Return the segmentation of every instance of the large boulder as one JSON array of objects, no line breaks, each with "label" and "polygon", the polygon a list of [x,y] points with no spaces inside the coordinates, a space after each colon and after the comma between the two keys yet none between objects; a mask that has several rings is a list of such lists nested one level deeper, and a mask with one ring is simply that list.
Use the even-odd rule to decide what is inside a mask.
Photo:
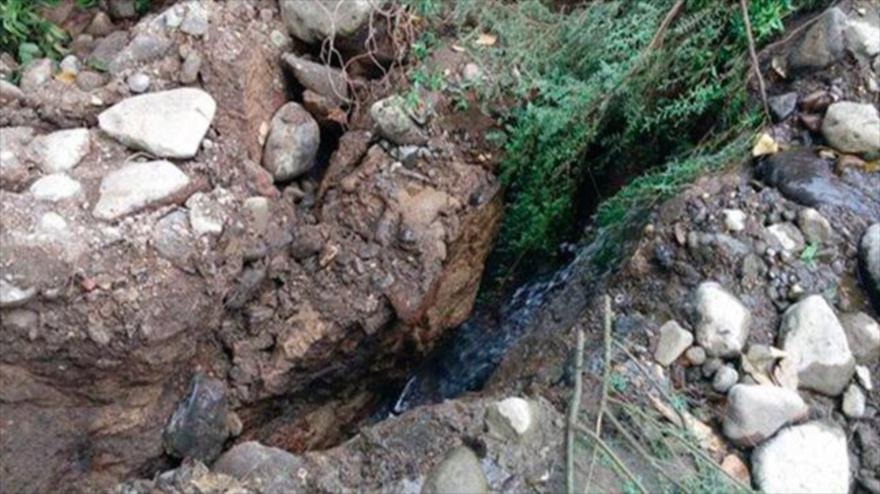
[{"label": "large boulder", "polygon": [[799,387],[813,390],[831,396],[839,395],[852,378],[855,367],[855,361],[849,346],[845,332],[837,317],[821,295],[811,295],[788,308],[782,318],[780,330],[783,341],[783,348],[794,360],[798,373]]},{"label": "large boulder", "polygon": [[771,385],[759,385],[737,384],[728,393],[728,403],[723,423],[724,434],[735,444],[742,447],[750,447],[758,445],[771,436],[783,426],[806,418],[809,408],[795,391]]},{"label": "large boulder", "polygon": [[874,105],[867,103],[861,103],[842,101],[831,105],[828,109],[822,127],[822,133],[827,142],[836,149],[849,153],[875,153],[880,151],[880,115]]},{"label": "large boulder", "polygon": [[314,165],[320,142],[320,129],[313,117],[298,103],[291,102],[280,108],[272,119],[263,157],[263,165],[273,176],[276,181],[282,181],[296,178],[310,169]]},{"label": "large boulder", "polygon": [[280,5],[282,18],[290,34],[303,41],[310,43],[321,41],[332,36],[342,38],[352,36],[366,24],[377,6],[381,6],[381,2],[373,0],[313,0],[309,1],[295,0],[281,0]]},{"label": "large boulder", "polygon": [[739,355],[748,337],[751,317],[748,308],[743,305],[741,301],[718,283],[709,281],[699,285],[693,295],[693,301],[695,312],[695,324],[696,340],[699,345],[705,348],[708,355],[715,357],[727,357]]},{"label": "large boulder", "polygon": [[846,435],[839,427],[818,421],[787,428],[755,450],[752,456],[752,472],[756,485],[764,492],[771,493],[828,494],[833,493],[845,494],[849,492],[850,484],[849,462]]},{"label": "large boulder", "polygon": [[128,98],[101,113],[98,118],[100,128],[109,135],[128,146],[146,151],[158,157],[175,158],[192,158],[197,152],[202,140],[212,121],[216,110],[216,103],[209,93],[196,88],[181,88],[172,90],[147,94]]},{"label": "large boulder", "polygon": [[862,280],[874,307],[877,312],[880,312],[880,223],[875,223],[866,230],[860,242],[859,255],[859,263]]}]

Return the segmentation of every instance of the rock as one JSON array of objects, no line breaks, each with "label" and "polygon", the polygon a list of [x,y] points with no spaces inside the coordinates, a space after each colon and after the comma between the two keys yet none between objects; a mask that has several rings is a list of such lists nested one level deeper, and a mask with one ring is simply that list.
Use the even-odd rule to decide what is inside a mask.
[{"label": "rock", "polygon": [[197,51],[193,50],[187,55],[181,68],[179,79],[182,84],[192,84],[197,81],[199,72],[203,61],[201,54]]},{"label": "rock", "polygon": [[484,75],[482,69],[475,63],[467,63],[462,70],[462,77],[466,82],[473,83],[477,83],[482,81]]},{"label": "rock", "polygon": [[163,446],[170,455],[180,458],[191,458],[210,463],[220,454],[224,443],[229,436],[227,421],[228,408],[225,385],[220,381],[197,373],[192,380],[189,392],[185,399],[178,403],[163,432]]},{"label": "rock", "polygon": [[880,27],[866,20],[855,19],[851,18],[848,23],[844,32],[847,46],[854,54],[867,58],[875,57],[880,51]]},{"label": "rock", "polygon": [[113,57],[108,66],[108,70],[115,75],[119,75],[130,69],[138,68],[144,64],[160,59],[166,54],[173,44],[170,38],[166,37],[163,33],[155,33],[148,32],[137,34],[117,55]]},{"label": "rock", "polygon": [[36,296],[37,290],[34,288],[21,288],[1,278],[0,279],[0,308],[6,308],[19,306],[25,304]]},{"label": "rock", "polygon": [[720,466],[722,470],[735,478],[747,486],[751,486],[751,476],[747,466],[740,457],[735,454],[729,454],[723,458]]},{"label": "rock", "polygon": [[859,251],[859,265],[861,278],[875,310],[880,314],[880,223],[875,223],[867,228],[860,242]]},{"label": "rock", "polygon": [[123,19],[135,17],[137,13],[135,6],[135,0],[109,0],[109,12],[112,17],[116,19]]},{"label": "rock", "polygon": [[832,104],[827,110],[822,127],[822,133],[826,141],[835,148],[841,151],[849,153],[876,153],[880,151],[880,115],[874,105],[867,103],[858,103],[846,101],[842,101]]},{"label": "rock", "polygon": [[79,128],[75,129],[63,130],[34,138],[31,144],[31,149],[42,170],[48,174],[70,171],[90,152],[90,135],[88,129]]},{"label": "rock", "polygon": [[27,161],[28,147],[33,137],[34,131],[31,127],[1,127],[0,132],[0,187],[12,190],[17,190],[27,182],[29,175]]},{"label": "rock", "polygon": [[865,390],[869,391],[873,391],[873,384],[869,368],[863,365],[857,365],[855,369],[856,380]]},{"label": "rock", "polygon": [[137,72],[129,77],[127,81],[127,84],[132,93],[140,94],[145,92],[149,89],[151,81],[149,76],[141,72]]},{"label": "rock", "polygon": [[16,85],[3,79],[0,79],[0,101],[4,101],[19,100],[24,99],[25,95]]},{"label": "rock", "polygon": [[80,72],[77,76],[75,81],[78,88],[84,91],[88,92],[106,85],[108,81],[108,77],[98,72],[87,70]]},{"label": "rock", "polygon": [[156,156],[175,158],[190,158],[196,155],[200,144],[212,121],[216,110],[216,104],[211,95],[199,89],[189,88],[181,88],[168,91],[157,92],[128,98],[101,113],[98,118],[100,128],[114,138],[131,147],[144,150]]},{"label": "rock", "polygon": [[752,156],[756,158],[763,156],[777,154],[780,150],[779,144],[768,132],[762,132],[759,136],[752,148]]},{"label": "rock", "polygon": [[244,202],[244,207],[250,215],[253,222],[253,227],[256,233],[260,234],[264,233],[269,222],[270,206],[270,200],[261,196],[248,197]]},{"label": "rock", "polygon": [[847,341],[855,359],[858,363],[872,364],[880,360],[880,324],[863,312],[841,314],[839,319],[846,334]]},{"label": "rock", "polygon": [[197,1],[191,1],[186,4],[187,10],[178,29],[185,33],[194,36],[201,36],[207,33],[209,27],[208,18],[208,12],[202,2]]},{"label": "rock", "polygon": [[396,144],[401,145],[411,144],[416,145],[423,145],[427,140],[414,120],[409,116],[404,99],[397,94],[374,103],[370,110],[370,115],[377,125],[382,136]]},{"label": "rock", "polygon": [[51,79],[53,70],[52,60],[48,58],[40,58],[32,61],[24,67],[19,84],[20,89],[26,93],[35,91]]},{"label": "rock", "polygon": [[128,44],[128,32],[119,30],[112,33],[98,41],[93,50],[86,60],[87,64],[100,70],[105,71],[109,69],[111,62],[125,49]]},{"label": "rock", "polygon": [[189,218],[192,228],[196,235],[211,234],[218,234],[222,233],[225,220],[225,214],[220,205],[209,196],[203,193],[195,193],[186,201],[186,205],[189,209]]},{"label": "rock", "polygon": [[93,36],[98,37],[109,35],[115,28],[112,21],[108,15],[102,11],[99,10],[92,19],[85,32]]},{"label": "rock", "polygon": [[757,175],[768,185],[778,188],[785,197],[806,206],[816,207],[824,204],[848,207],[858,212],[864,211],[862,204],[863,199],[857,197],[832,174],[829,162],[808,149],[794,149],[775,154],[762,160],[757,167]]},{"label": "rock", "polygon": [[788,55],[788,64],[791,69],[798,70],[822,69],[841,59],[844,54],[844,30],[847,24],[847,17],[838,7],[830,8],[820,16],[799,40],[797,44]]},{"label": "rock", "polygon": [[804,237],[795,225],[791,223],[786,222],[771,225],[766,228],[768,243],[773,247],[781,251],[799,254],[803,249],[805,245]]},{"label": "rock", "polygon": [[429,474],[421,490],[421,494],[459,494],[464,493],[483,494],[489,492],[488,483],[477,456],[471,450],[463,445],[450,451],[440,464],[435,467]]},{"label": "rock", "polygon": [[780,332],[783,336],[783,348],[794,360],[798,372],[799,386],[831,396],[838,396],[853,376],[855,362],[849,347],[844,330],[833,311],[821,295],[811,295],[793,305],[783,314]]},{"label": "rock", "polygon": [[346,102],[349,97],[348,83],[344,73],[340,70],[327,65],[309,61],[291,54],[286,54],[283,58],[286,67],[303,87],[318,94],[329,98],[337,104]]},{"label": "rock", "polygon": [[773,116],[777,122],[782,121],[789,117],[794,111],[797,105],[798,96],[797,92],[791,92],[780,95],[771,97],[768,98],[768,105]]},{"label": "rock", "polygon": [[654,355],[655,360],[662,366],[668,366],[678,358],[693,342],[694,337],[692,333],[684,329],[675,320],[670,320],[662,326],[659,331],[660,335]]},{"label": "rock", "polygon": [[810,409],[797,392],[772,385],[757,385],[737,384],[730,389],[727,406],[723,422],[723,433],[736,445],[742,447],[754,447],[773,435],[783,426],[805,419]]},{"label": "rock", "polygon": [[705,349],[699,346],[692,346],[685,352],[685,356],[689,363],[694,366],[699,366],[705,363],[707,357],[706,354]]},{"label": "rock", "polygon": [[805,238],[805,240],[811,244],[820,245],[827,243],[831,236],[833,231],[831,226],[827,219],[816,210],[812,208],[806,208],[799,211],[797,220],[799,228]]},{"label": "rock", "polygon": [[725,393],[735,385],[739,378],[739,374],[732,366],[724,365],[715,372],[712,384],[714,390],[720,393]]},{"label": "rock", "polygon": [[747,218],[746,214],[742,211],[738,209],[725,209],[723,211],[725,227],[732,232],[742,231],[745,227],[745,222]]},{"label": "rock", "polygon": [[81,186],[79,182],[62,173],[55,173],[41,178],[34,182],[29,189],[30,193],[37,199],[43,201],[56,202],[80,196]]},{"label": "rock", "polygon": [[487,411],[486,417],[487,427],[490,432],[503,439],[518,439],[525,436],[536,427],[536,407],[526,400],[518,397],[511,397],[492,404]]},{"label": "rock", "polygon": [[79,60],[76,56],[71,54],[64,57],[59,64],[59,68],[63,71],[74,76],[78,74],[81,68],[81,64]]},{"label": "rock", "polygon": [[131,163],[106,175],[101,182],[98,201],[94,209],[93,214],[96,218],[110,220],[138,211],[150,205],[161,201],[178,192],[182,191],[189,183],[189,178],[173,164],[167,161],[155,161],[140,163]]},{"label": "rock", "polygon": [[848,417],[856,419],[863,417],[866,409],[866,398],[860,387],[854,384],[850,384],[844,393],[842,401],[842,412]]},{"label": "rock", "polygon": [[749,333],[750,315],[749,311],[736,297],[726,290],[718,283],[709,281],[700,284],[693,295],[693,301],[696,313],[695,329],[696,339],[699,345],[705,348],[707,355],[715,357],[723,357],[736,356],[741,352]]},{"label": "rock", "polygon": [[848,493],[850,485],[849,462],[845,432],[838,427],[824,422],[816,421],[805,424],[791,427],[782,431],[755,450],[752,456],[752,473],[758,488],[767,493],[796,493],[809,494]]},{"label": "rock", "polygon": [[300,105],[294,102],[290,102],[281,107],[272,119],[263,157],[263,166],[272,174],[276,181],[288,180],[301,175],[312,167],[320,144],[320,130],[314,118]]},{"label": "rock", "polygon": [[713,357],[707,359],[701,368],[702,373],[705,378],[709,378],[715,375],[719,369],[723,366],[723,361],[719,358]]},{"label": "rock", "polygon": [[297,0],[280,0],[281,18],[292,36],[308,43],[313,43],[332,36],[343,38],[351,36],[367,23],[377,5],[372,0],[316,0],[308,2]]},{"label": "rock", "polygon": [[[161,218],[156,224],[152,231],[152,244],[160,256],[168,261],[181,270],[188,273],[197,273],[196,261],[198,260],[197,241],[189,227],[189,222],[186,213],[180,210],[176,210]],[[143,332],[146,339],[151,342],[160,341],[170,336],[163,331],[143,328]]]},{"label": "rock", "polygon": [[252,484],[259,487],[259,492],[278,493],[299,492],[303,490],[294,480],[293,472],[299,472],[302,467],[302,462],[300,458],[283,450],[266,446],[253,441],[238,444],[226,451],[216,462],[212,468],[215,472],[231,476],[240,480],[247,480]]}]

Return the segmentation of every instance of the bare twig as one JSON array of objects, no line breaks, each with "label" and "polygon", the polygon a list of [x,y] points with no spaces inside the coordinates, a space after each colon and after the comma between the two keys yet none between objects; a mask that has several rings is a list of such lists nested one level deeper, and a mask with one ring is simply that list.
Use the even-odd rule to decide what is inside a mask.
[{"label": "bare twig", "polygon": [[663,43],[663,38],[670,25],[683,9],[686,0],[678,0],[666,15],[657,30],[648,46],[652,50],[661,48]]},{"label": "bare twig", "polygon": [[765,114],[766,114],[769,120],[771,117],[767,100],[765,83],[760,68],[760,63],[756,51],[754,38],[752,32],[751,24],[748,12],[748,0],[740,0],[740,6],[744,23],[746,36],[747,36],[749,53],[754,72],[756,76]]},{"label": "bare twig", "polygon": [[612,412],[607,415],[609,420],[620,435],[642,456],[644,460],[651,464],[661,475],[678,488],[680,492],[687,492],[686,488],[665,470],[650,453],[648,453],[635,437],[633,437],[614,415]]},{"label": "bare twig", "polygon": [[[608,394],[608,385],[610,377],[611,361],[611,335],[612,323],[611,298],[606,294],[604,298],[604,366],[601,397],[595,427],[596,436],[601,437],[603,416],[605,411]],[[587,493],[592,481],[596,459],[597,459],[597,449],[594,448],[586,483],[583,492]]]},{"label": "bare twig", "polygon": [[619,470],[636,488],[640,492],[644,494],[648,494],[649,491],[642,485],[638,479],[606,443],[593,431],[577,423],[576,427],[578,431],[586,435],[592,439],[600,449],[602,449]]},{"label": "bare twig", "polygon": [[574,390],[570,405],[567,419],[566,442],[566,485],[568,494],[575,494],[575,469],[574,465],[575,445],[575,431],[578,413],[579,412],[582,392],[583,352],[584,342],[584,329],[579,325],[577,331],[577,335],[575,361],[575,383]]}]

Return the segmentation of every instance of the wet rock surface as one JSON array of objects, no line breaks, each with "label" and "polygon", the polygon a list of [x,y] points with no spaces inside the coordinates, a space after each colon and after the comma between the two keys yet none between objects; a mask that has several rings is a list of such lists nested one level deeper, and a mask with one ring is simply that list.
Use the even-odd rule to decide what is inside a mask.
[{"label": "wet rock surface", "polygon": [[193,378],[188,395],[177,406],[163,432],[163,445],[170,455],[180,458],[191,458],[207,463],[211,462],[221,453],[224,443],[229,436],[227,416],[228,406],[225,386],[221,381],[197,374]]}]

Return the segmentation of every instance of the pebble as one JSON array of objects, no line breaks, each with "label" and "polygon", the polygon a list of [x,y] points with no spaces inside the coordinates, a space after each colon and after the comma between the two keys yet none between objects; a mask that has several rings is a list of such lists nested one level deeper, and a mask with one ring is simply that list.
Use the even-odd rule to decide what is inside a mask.
[{"label": "pebble", "polygon": [[78,165],[83,158],[89,153],[91,146],[91,139],[88,129],[83,128],[56,131],[52,133],[36,137],[29,147],[44,173],[50,174],[69,171]]},{"label": "pebble", "polygon": [[700,366],[705,363],[707,358],[706,354],[705,349],[699,346],[692,346],[685,352],[685,356],[692,366]]},{"label": "pebble", "polygon": [[179,27],[182,32],[194,36],[201,36],[207,33],[209,27],[207,10],[201,2],[197,1],[192,1],[186,4],[187,11]]},{"label": "pebble", "polygon": [[41,178],[34,182],[29,189],[30,192],[36,199],[51,202],[56,202],[76,197],[81,193],[81,186],[79,182],[62,173],[55,173]]},{"label": "pebble", "polygon": [[110,220],[118,218],[137,211],[149,205],[162,200],[184,189],[189,183],[189,178],[175,165],[167,161],[155,161],[140,163],[131,163],[106,175],[101,182],[98,201],[94,209],[93,214],[96,218]]},{"label": "pebble", "polygon": [[864,394],[860,387],[854,384],[850,384],[847,388],[843,395],[842,404],[842,412],[848,417],[856,419],[863,417],[866,409],[866,399]]},{"label": "pebble", "polygon": [[186,57],[182,65],[181,70],[179,75],[179,79],[182,84],[192,84],[197,81],[202,62],[202,56],[198,51],[192,50]]},{"label": "pebble", "polygon": [[536,409],[529,401],[518,397],[510,397],[490,405],[486,418],[488,430],[502,438],[511,439],[516,439],[524,437],[536,427]]},{"label": "pebble", "polygon": [[141,72],[130,75],[127,81],[128,86],[131,92],[138,94],[146,92],[149,88],[151,81],[149,76]]},{"label": "pebble", "polygon": [[84,70],[79,73],[76,78],[76,84],[79,89],[88,92],[101,87],[107,84],[108,80],[107,76],[97,72],[89,70]]},{"label": "pebble", "polygon": [[736,232],[745,229],[746,214],[742,210],[736,209],[725,209],[723,211],[725,226],[730,232]]},{"label": "pebble", "polygon": [[69,74],[76,75],[80,72],[81,64],[79,60],[76,56],[71,54],[64,57],[60,63],[59,66],[61,70]]},{"label": "pebble", "polygon": [[842,101],[833,104],[828,108],[822,126],[822,133],[828,143],[836,149],[848,153],[875,153],[880,152],[880,132],[876,132],[880,125],[880,114],[873,104]]},{"label": "pebble", "polygon": [[186,201],[186,205],[189,210],[189,218],[192,228],[196,235],[213,234],[218,235],[222,233],[225,221],[225,215],[219,204],[206,194],[200,192],[194,194]]},{"label": "pebble", "polygon": [[6,308],[19,306],[25,304],[36,296],[37,292],[36,288],[21,288],[1,278],[0,279],[0,308]]},{"label": "pebble", "polygon": [[870,371],[866,366],[861,365],[857,365],[855,371],[857,381],[865,390],[869,391],[873,391],[873,384]]},{"label": "pebble", "polygon": [[227,393],[223,382],[197,373],[192,380],[188,395],[178,403],[163,432],[163,443],[166,451],[173,456],[180,458],[190,458],[208,463],[219,457],[226,439],[230,436],[227,418],[228,414]]},{"label": "pebble", "polygon": [[715,372],[712,384],[714,390],[720,393],[725,393],[735,385],[739,378],[739,374],[732,366],[724,365]]},{"label": "pebble", "polygon": [[427,139],[417,124],[410,116],[406,108],[406,101],[398,94],[373,103],[370,112],[371,117],[376,124],[382,136],[392,142],[399,145],[423,145]]},{"label": "pebble", "polygon": [[794,252],[799,254],[803,249],[805,245],[805,241],[803,235],[794,224],[787,222],[770,225],[766,230],[770,243],[779,248],[784,252]]},{"label": "pebble", "polygon": [[803,234],[808,243],[820,245],[827,243],[831,236],[833,231],[829,221],[816,210],[812,208],[805,208],[799,211],[797,220],[798,226]]},{"label": "pebble", "polygon": [[659,338],[654,355],[655,360],[662,366],[668,366],[678,358],[693,342],[694,338],[692,333],[684,329],[674,320],[670,320],[663,325],[659,330]]},{"label": "pebble", "polygon": [[706,360],[701,369],[702,373],[705,378],[711,378],[723,365],[723,361],[719,358],[715,357],[711,357]]},{"label": "pebble", "polygon": [[805,419],[810,409],[796,391],[770,385],[759,385],[737,384],[731,388],[727,398],[727,405],[723,421],[723,433],[736,445],[742,447],[752,447],[761,443],[786,425]]},{"label": "pebble", "polygon": [[20,89],[25,93],[34,91],[38,89],[52,77],[53,67],[52,60],[48,58],[42,58],[33,60],[23,68],[19,85]]}]

